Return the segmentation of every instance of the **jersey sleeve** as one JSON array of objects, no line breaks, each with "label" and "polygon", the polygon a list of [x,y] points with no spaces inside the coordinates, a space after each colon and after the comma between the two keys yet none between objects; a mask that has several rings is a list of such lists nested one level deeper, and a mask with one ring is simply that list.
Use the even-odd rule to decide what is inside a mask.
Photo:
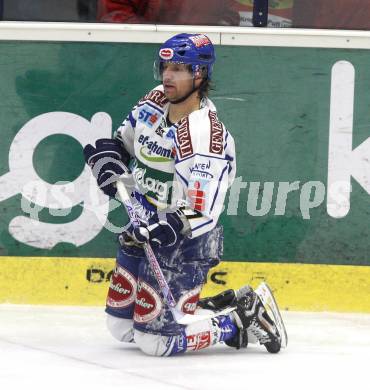
[{"label": "jersey sleeve", "polygon": [[138,105],[136,105],[127,116],[122,123],[115,132],[113,136],[116,139],[121,142],[123,146],[132,157],[135,157],[134,144],[134,137],[136,124],[138,116]]},{"label": "jersey sleeve", "polygon": [[235,176],[235,146],[232,136],[218,119],[216,112],[210,111],[206,118],[200,118],[196,115],[188,117],[179,124],[175,140],[177,151],[177,158],[175,166],[176,181],[181,183],[186,205],[193,211],[187,218],[191,228],[190,237],[194,238],[207,232],[215,227],[222,211],[227,190],[232,183]]}]

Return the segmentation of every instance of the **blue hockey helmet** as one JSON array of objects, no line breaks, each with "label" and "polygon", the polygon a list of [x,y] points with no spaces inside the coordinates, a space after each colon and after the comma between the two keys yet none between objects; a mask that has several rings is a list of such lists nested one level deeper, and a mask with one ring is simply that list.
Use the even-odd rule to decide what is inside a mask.
[{"label": "blue hockey helmet", "polygon": [[210,39],[205,34],[194,34],[182,33],[174,36],[162,44],[159,50],[157,59],[154,64],[154,77],[158,80],[162,80],[163,64],[167,62],[185,64],[190,65],[194,76],[195,72],[201,72],[203,78],[207,79],[211,79],[214,63],[216,58],[215,55],[214,47]]}]

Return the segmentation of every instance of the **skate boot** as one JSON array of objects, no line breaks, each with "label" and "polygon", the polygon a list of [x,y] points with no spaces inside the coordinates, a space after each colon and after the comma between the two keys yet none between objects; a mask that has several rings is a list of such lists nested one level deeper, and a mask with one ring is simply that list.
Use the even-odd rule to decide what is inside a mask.
[{"label": "skate boot", "polygon": [[241,339],[245,339],[247,334],[253,335],[262,346],[263,344],[269,353],[279,353],[281,346],[281,337],[275,324],[268,314],[259,297],[252,289],[236,301],[236,310],[231,314],[237,327],[239,328],[239,334],[231,340],[226,341],[227,345],[238,348]]},{"label": "skate boot", "polygon": [[197,304],[200,308],[215,311],[222,310],[228,307],[236,306],[237,300],[244,296],[247,292],[252,291],[251,286],[247,285],[237,290],[230,289],[222,292],[212,297],[208,297],[200,299]]},{"label": "skate boot", "polygon": [[[252,291],[252,288],[248,285],[247,285],[237,290],[230,289],[220,293],[216,296],[203,298],[198,301],[198,307],[209,310],[215,311],[222,310],[228,307],[236,307],[239,299],[240,299],[248,293]],[[248,331],[246,328],[238,327],[238,332],[236,336],[229,340],[224,342],[229,346],[238,349],[242,348],[246,348],[248,344]]]}]

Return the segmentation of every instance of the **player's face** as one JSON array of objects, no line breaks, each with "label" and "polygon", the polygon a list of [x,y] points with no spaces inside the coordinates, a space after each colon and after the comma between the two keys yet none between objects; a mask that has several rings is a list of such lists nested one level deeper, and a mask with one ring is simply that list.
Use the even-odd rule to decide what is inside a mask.
[{"label": "player's face", "polygon": [[183,64],[173,63],[165,63],[163,67],[163,74],[162,76],[163,80],[164,92],[166,96],[170,101],[175,100],[180,98],[190,91],[193,87],[193,75],[189,70],[187,65]]}]

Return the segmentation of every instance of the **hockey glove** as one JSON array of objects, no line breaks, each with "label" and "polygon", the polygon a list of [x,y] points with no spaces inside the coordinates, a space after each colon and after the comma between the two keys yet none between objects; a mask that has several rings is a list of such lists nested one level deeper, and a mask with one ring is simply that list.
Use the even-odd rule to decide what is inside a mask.
[{"label": "hockey glove", "polygon": [[122,174],[128,174],[129,172],[128,165],[131,157],[118,140],[101,138],[97,140],[95,144],[95,147],[90,144],[86,145],[83,151],[86,163],[91,167],[93,175],[97,180],[98,185],[105,194],[109,196],[114,197],[117,191],[115,185],[115,183]]},{"label": "hockey glove", "polygon": [[177,212],[163,214],[160,218],[156,213],[149,219],[148,224],[142,223],[142,226],[138,227],[132,229],[132,234],[135,240],[139,243],[149,242],[157,246],[172,246],[187,233],[185,228],[183,227],[187,225],[180,210],[175,211]]}]

